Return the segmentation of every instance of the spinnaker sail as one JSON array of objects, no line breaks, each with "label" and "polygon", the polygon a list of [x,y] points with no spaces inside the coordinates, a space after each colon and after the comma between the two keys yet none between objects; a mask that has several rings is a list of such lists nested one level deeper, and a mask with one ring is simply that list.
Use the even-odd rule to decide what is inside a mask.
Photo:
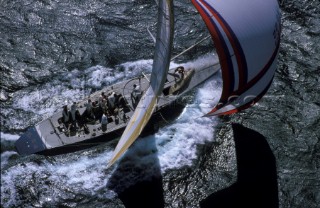
[{"label": "spinnaker sail", "polygon": [[280,42],[281,18],[279,7],[277,0],[225,0],[221,1],[213,0],[192,0],[192,2],[202,17],[211,35],[216,47],[222,71],[223,87],[221,97],[218,103],[206,116],[231,114],[247,108],[251,106],[259,100],[267,91],[272,82],[276,68],[278,54]]},{"label": "spinnaker sail", "polygon": [[138,137],[149,120],[152,114],[157,103],[158,97],[162,92],[163,87],[167,76],[167,73],[169,69],[171,54],[173,38],[173,0],[159,0],[158,7],[158,14],[157,31],[155,51],[150,81],[150,85],[142,97],[135,110],[135,111],[130,120],[115,149],[112,157],[108,164],[108,168],[123,154]]}]

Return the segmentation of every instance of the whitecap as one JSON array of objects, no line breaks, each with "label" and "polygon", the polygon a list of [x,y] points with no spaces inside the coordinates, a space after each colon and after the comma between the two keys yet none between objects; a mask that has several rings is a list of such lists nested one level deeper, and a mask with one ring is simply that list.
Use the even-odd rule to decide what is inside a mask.
[{"label": "whitecap", "polygon": [[18,140],[19,136],[19,135],[10,134],[6,133],[0,132],[1,142],[8,141],[14,141]]}]

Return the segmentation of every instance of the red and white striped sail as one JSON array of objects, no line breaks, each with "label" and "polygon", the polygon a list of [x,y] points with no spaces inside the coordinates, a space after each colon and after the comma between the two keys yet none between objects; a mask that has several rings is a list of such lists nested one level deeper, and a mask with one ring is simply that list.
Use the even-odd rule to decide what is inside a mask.
[{"label": "red and white striped sail", "polygon": [[272,82],[276,68],[280,42],[281,18],[279,7],[277,0],[192,0],[192,2],[204,20],[209,30],[216,47],[222,71],[223,87],[222,94],[219,102],[206,116],[217,115],[225,115],[234,113],[247,108],[251,106],[255,103],[265,94]]}]

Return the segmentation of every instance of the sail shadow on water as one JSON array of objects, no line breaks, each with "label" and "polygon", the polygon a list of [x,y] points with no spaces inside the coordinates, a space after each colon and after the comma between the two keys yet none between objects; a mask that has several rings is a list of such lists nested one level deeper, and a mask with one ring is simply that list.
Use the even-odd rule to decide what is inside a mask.
[{"label": "sail shadow on water", "polygon": [[279,207],[278,190],[277,177],[276,162],[275,157],[265,137],[259,133],[251,129],[245,127],[239,124],[232,124],[235,144],[237,161],[237,181],[229,187],[214,193],[213,193],[199,203],[201,208],[222,207],[250,207],[254,208],[258,207],[265,208],[274,208]]},{"label": "sail shadow on water", "polygon": [[164,201],[163,186],[160,163],[159,164],[158,152],[155,141],[156,137],[152,136],[140,138],[124,155],[113,172],[107,184],[107,188],[112,190],[117,193],[119,198],[127,208],[133,207],[149,207],[158,208],[164,207]]}]

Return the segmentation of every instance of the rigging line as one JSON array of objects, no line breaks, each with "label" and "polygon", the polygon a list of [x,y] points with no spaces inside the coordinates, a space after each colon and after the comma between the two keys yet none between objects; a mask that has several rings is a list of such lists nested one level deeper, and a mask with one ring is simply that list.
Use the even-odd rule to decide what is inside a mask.
[{"label": "rigging line", "polygon": [[162,112],[159,113],[162,119],[168,124],[170,123],[165,119],[161,113]]},{"label": "rigging line", "polygon": [[204,38],[198,42],[188,48],[172,58],[171,59],[170,61],[172,61],[183,54],[190,50],[196,46],[204,41],[210,37],[211,37],[209,34],[208,36]]},{"label": "rigging line", "polygon": [[149,27],[147,27],[147,30],[152,39],[154,43],[156,43],[156,39],[153,35],[149,29]]},{"label": "rigging line", "polygon": [[150,83],[150,81],[147,76],[143,71],[142,74],[146,80]]}]

